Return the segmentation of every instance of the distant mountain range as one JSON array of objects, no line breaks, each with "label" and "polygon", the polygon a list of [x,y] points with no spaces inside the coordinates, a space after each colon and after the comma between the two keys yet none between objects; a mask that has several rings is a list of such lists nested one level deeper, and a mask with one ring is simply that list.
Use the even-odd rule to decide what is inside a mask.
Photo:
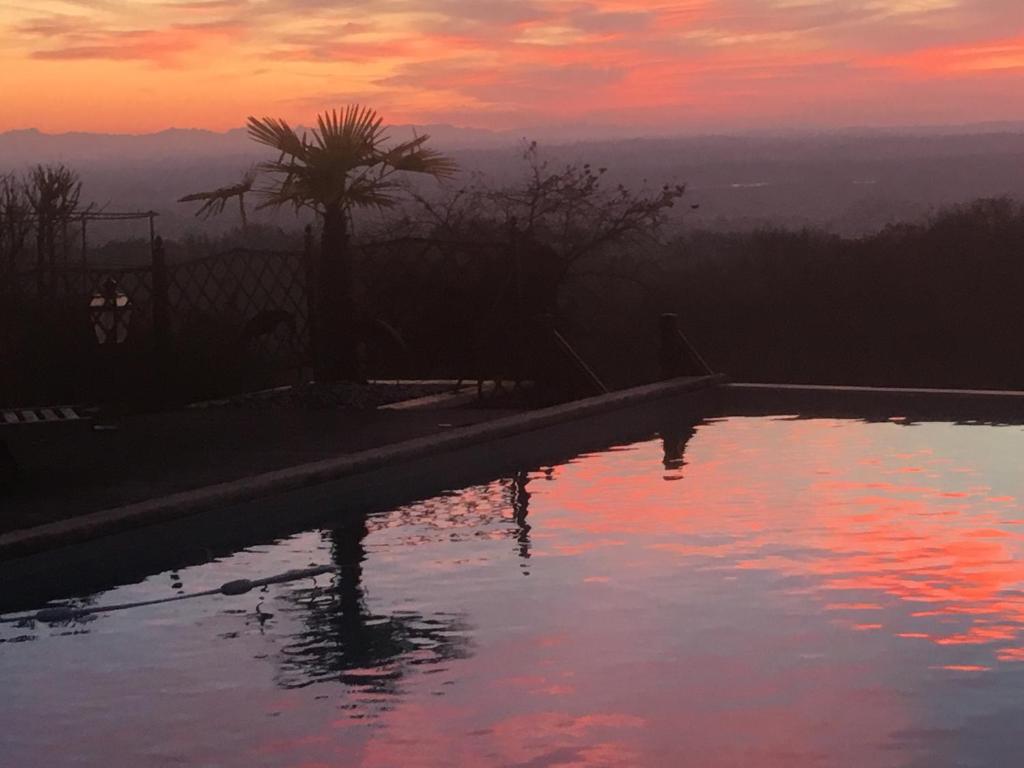
[{"label": "distant mountain range", "polygon": [[[1024,199],[1024,123],[994,123],[980,125],[915,128],[854,129],[828,132],[792,130],[726,135],[630,138],[622,129],[575,126],[548,127],[531,131],[491,131],[440,125],[392,127],[389,132],[394,141],[428,132],[434,146],[453,155],[465,171],[478,172],[498,185],[522,175],[519,145],[523,137],[536,138],[552,160],[586,161],[609,168],[608,181],[633,186],[687,183],[687,202],[700,208],[685,207],[687,227],[815,226],[846,234],[868,232],[892,222],[919,219],[936,208],[981,197],[1012,196]],[[111,210],[159,210],[161,232],[174,237],[189,231],[222,229],[237,224],[230,210],[221,218],[202,223],[193,217],[195,206],[175,202],[185,194],[233,183],[248,167],[268,154],[240,128],[224,132],[178,129],[138,135],[80,133],[49,134],[30,129],[0,133],[0,172],[21,170],[34,163],[63,162],[79,170],[84,183],[83,198]],[[289,211],[273,216],[265,212],[259,215],[288,227],[296,223]]]},{"label": "distant mountain range", "polygon": [[[34,129],[16,130],[0,133],[0,165],[63,161],[71,163],[111,158],[160,160],[178,156],[257,156],[265,153],[249,139],[244,127],[222,132],[199,129],[181,129],[173,128],[154,133],[142,134],[121,134],[74,132],[51,134]],[[476,148],[506,145],[515,140],[516,136],[479,129],[464,129],[446,125],[422,126],[400,125],[391,127],[388,132],[393,139],[400,140],[427,133],[437,145],[449,148]]]},{"label": "distant mountain range", "polygon": [[[250,140],[242,127],[222,132],[200,129],[172,128],[154,133],[124,134],[73,132],[52,134],[33,129],[13,130],[0,133],[0,169],[29,163],[62,161],[72,163],[103,159],[133,160],[142,158],[153,161],[185,156],[245,157],[262,155],[263,151]],[[436,124],[432,125],[397,125],[389,127],[389,135],[396,140],[404,140],[415,135],[430,134],[433,145],[450,151],[459,150],[512,148],[525,138],[558,145],[639,139],[677,139],[681,141],[708,141],[708,136],[672,136],[669,131],[639,133],[623,127],[579,124],[499,131]],[[818,141],[822,139],[839,140],[845,138],[874,139],[916,136],[935,138],[1024,133],[1024,121],[951,126],[852,128],[824,132],[795,129],[764,130],[711,135],[721,141],[730,139],[757,142],[777,140]]]}]

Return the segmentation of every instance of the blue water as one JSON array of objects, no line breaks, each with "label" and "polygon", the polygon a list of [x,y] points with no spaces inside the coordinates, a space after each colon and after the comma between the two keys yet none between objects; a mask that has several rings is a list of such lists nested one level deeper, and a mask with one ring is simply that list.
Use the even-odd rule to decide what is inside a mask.
[{"label": "blue water", "polygon": [[235,578],[257,578],[308,565],[337,564],[339,572],[234,597],[217,596],[102,614],[58,624],[0,625],[0,766],[471,766],[1010,766],[1024,749],[1024,494],[1022,428],[780,418],[725,418],[385,512],[337,530],[311,530],[211,562],[82,597],[79,603],[98,606],[203,591]]}]

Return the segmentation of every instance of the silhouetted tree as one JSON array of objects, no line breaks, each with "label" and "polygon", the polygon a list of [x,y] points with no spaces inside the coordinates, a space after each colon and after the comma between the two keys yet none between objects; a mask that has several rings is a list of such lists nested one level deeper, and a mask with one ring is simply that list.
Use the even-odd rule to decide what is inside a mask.
[{"label": "silhouetted tree", "polygon": [[[67,224],[75,214],[80,213],[79,204],[82,185],[77,172],[63,165],[37,165],[30,170],[26,182],[26,194],[35,222],[36,233],[37,275],[39,295],[46,295],[54,290],[53,271],[56,265],[56,257],[58,233],[63,235]],[[45,279],[49,272],[50,280]]]},{"label": "silhouetted tree", "polygon": [[556,313],[560,289],[581,263],[599,256],[609,256],[613,249],[623,249],[639,240],[648,241],[656,238],[667,212],[685,192],[685,185],[666,184],[654,191],[633,191],[621,184],[609,188],[604,183],[607,168],[594,168],[588,163],[569,163],[556,168],[543,158],[536,142],[529,142],[522,151],[527,170],[519,182],[496,189],[482,181],[458,191],[439,203],[418,197],[426,213],[425,222],[431,237],[467,242],[490,238],[502,241],[515,263],[520,291],[521,311],[527,314]]},{"label": "silhouetted tree", "polygon": [[24,185],[14,174],[0,175],[0,276],[8,279],[16,270],[28,236],[31,230],[30,206]]},{"label": "silhouetted tree", "polygon": [[423,212],[409,222],[411,231],[426,239],[468,250],[490,245],[494,256],[490,270],[474,266],[480,283],[474,321],[464,322],[474,337],[473,352],[478,368],[516,379],[544,376],[551,392],[576,391],[554,370],[564,360],[561,351],[547,356],[544,343],[551,331],[550,319],[567,320],[566,286],[578,278],[598,279],[602,293],[610,293],[609,279],[625,277],[633,279],[641,260],[638,254],[659,240],[659,230],[671,208],[685,192],[685,186],[666,184],[654,190],[635,190],[606,183],[607,169],[580,162],[555,166],[543,158],[536,142],[529,142],[522,151],[526,171],[518,181],[498,188],[479,179],[439,201],[418,197]]},{"label": "silhouetted tree", "polygon": [[316,324],[320,349],[316,350],[319,377],[334,379],[358,379],[361,375],[358,364],[356,327],[357,315],[353,282],[350,212],[355,208],[389,208],[398,201],[401,188],[395,174],[406,172],[425,174],[439,179],[453,175],[457,169],[453,160],[424,146],[429,137],[425,135],[388,147],[381,117],[372,109],[354,105],[318,115],[316,129],[300,135],[282,119],[249,117],[248,130],[252,139],[279,152],[279,159],[261,164],[258,168],[273,179],[262,191],[267,198],[261,207],[286,205],[313,210],[322,221]]}]

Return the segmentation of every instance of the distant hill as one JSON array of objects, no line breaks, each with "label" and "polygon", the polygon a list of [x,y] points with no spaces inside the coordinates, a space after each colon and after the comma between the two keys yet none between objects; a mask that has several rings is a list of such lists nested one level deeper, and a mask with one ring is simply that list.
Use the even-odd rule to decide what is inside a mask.
[{"label": "distant hill", "polygon": [[[248,138],[244,128],[218,132],[201,129],[171,129],[149,134],[114,134],[75,132],[50,134],[33,129],[19,130],[0,133],[0,167],[26,163],[63,161],[72,164],[114,159],[159,161],[184,157],[258,157],[265,153]],[[461,129],[446,125],[426,126],[401,125],[390,127],[389,134],[397,140],[409,138],[416,134],[428,133],[436,143],[449,147],[477,147],[507,144],[510,137],[484,130]]]},{"label": "distant hill", "polygon": [[[685,226],[724,229],[763,226],[820,227],[845,234],[867,233],[895,221],[921,218],[937,207],[982,197],[1011,196],[1024,198],[1024,124],[990,124],[939,128],[854,129],[829,132],[783,132],[722,136],[623,138],[623,130],[576,126],[498,132],[441,125],[395,126],[389,130],[395,141],[428,132],[433,145],[454,155],[464,170],[479,172],[502,184],[522,173],[520,150],[522,137],[537,138],[548,155],[557,160],[582,160],[609,167],[609,182],[635,186],[687,182],[689,206],[685,206]],[[52,135],[29,129],[0,133],[0,171],[23,169],[33,163],[65,162],[79,170],[84,180],[84,198],[113,210],[152,209],[161,212],[160,231],[171,237],[202,228],[221,229],[236,224],[231,210],[221,219],[205,223],[193,218],[194,207],[174,202],[182,195],[232,182],[248,167],[268,155],[240,129],[223,132],[177,128],[145,135],[71,133]],[[285,227],[298,225],[289,211],[271,217]]]}]

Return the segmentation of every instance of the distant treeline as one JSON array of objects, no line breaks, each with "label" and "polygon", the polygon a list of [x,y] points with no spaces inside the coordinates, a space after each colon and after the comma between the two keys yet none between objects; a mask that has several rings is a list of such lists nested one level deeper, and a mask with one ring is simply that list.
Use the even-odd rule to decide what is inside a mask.
[{"label": "distant treeline", "polygon": [[[924,224],[890,226],[877,234],[852,240],[814,230],[792,231],[773,229],[729,233],[692,231],[665,243],[632,241],[584,260],[558,285],[557,323],[606,382],[617,387],[657,378],[657,318],[660,312],[677,312],[684,330],[713,367],[739,380],[900,386],[1024,388],[1024,358],[1019,351],[1024,325],[1024,206],[1010,199],[988,199],[941,211]],[[474,297],[471,272],[416,270],[415,278],[368,258],[362,274],[378,281],[379,311],[405,334],[413,349],[444,351],[458,335],[476,334],[486,346],[487,327],[469,327],[473,320],[453,297]],[[436,356],[420,356],[419,366],[429,368]],[[386,292],[379,288],[382,278],[391,282]]]},{"label": "distant treeline", "polygon": [[[884,385],[1024,388],[1022,292],[1024,288],[1024,206],[1009,199],[988,199],[942,211],[925,224],[892,226],[868,238],[846,239],[810,231],[794,232],[768,230],[731,234],[695,232],[676,241],[652,267],[650,305],[678,310],[690,335],[717,368],[743,380]],[[647,312],[638,305],[633,319],[622,317],[624,328]]]},{"label": "distant treeline", "polygon": [[[385,232],[370,232],[357,247],[357,290],[365,317],[398,334],[401,346],[390,337],[367,349],[368,375],[469,377],[478,373],[508,373],[529,356],[531,321],[538,315],[553,315],[557,326],[608,385],[617,387],[657,379],[657,322],[660,312],[677,312],[683,329],[713,368],[742,381],[1024,389],[1024,358],[1018,352],[1024,284],[1024,205],[1011,199],[985,199],[938,212],[923,224],[894,225],[868,237],[846,238],[816,230],[686,231],[666,240],[657,234],[662,215],[684,193],[681,187],[665,187],[643,196],[599,186],[603,169],[580,166],[549,168],[541,163],[520,187],[459,192],[444,208],[436,205],[416,220],[393,222]],[[302,234],[253,224],[230,235],[166,243],[171,263],[239,246],[301,251]],[[148,242],[116,241],[90,251],[90,263],[146,263]],[[26,229],[6,231],[7,245],[21,245],[28,264],[49,262],[55,249]],[[32,345],[56,365],[58,357],[41,333]],[[33,306],[10,306],[15,318],[35,325]],[[207,388],[214,394],[235,378],[223,369]],[[25,377],[40,367],[34,364],[21,371]]]},{"label": "distant treeline", "polygon": [[[657,378],[657,315],[675,311],[685,332],[712,366],[737,380],[875,385],[1024,388],[1024,357],[1019,350],[1024,328],[1024,205],[1008,199],[986,199],[938,212],[925,224],[891,226],[874,235],[850,239],[814,230],[763,229],[743,232],[691,231],[664,243],[637,240],[595,255],[564,276],[533,269],[529,281],[557,280],[557,324],[609,385],[621,386]],[[397,328],[412,351],[402,375],[461,375],[473,367],[471,356],[485,350],[494,359],[509,342],[486,318],[511,314],[507,273],[499,267],[472,269],[474,259],[508,260],[509,252],[501,247],[459,254],[458,268],[416,242],[395,252],[365,251],[358,270],[367,311]],[[261,237],[279,247],[300,242],[300,234],[253,230],[243,238],[247,244]],[[172,252],[226,248],[236,243],[229,237],[200,243],[168,245]],[[528,293],[546,293],[549,287],[533,284]],[[540,247],[534,259],[552,255]],[[111,244],[107,255],[116,259],[116,244]]]}]

